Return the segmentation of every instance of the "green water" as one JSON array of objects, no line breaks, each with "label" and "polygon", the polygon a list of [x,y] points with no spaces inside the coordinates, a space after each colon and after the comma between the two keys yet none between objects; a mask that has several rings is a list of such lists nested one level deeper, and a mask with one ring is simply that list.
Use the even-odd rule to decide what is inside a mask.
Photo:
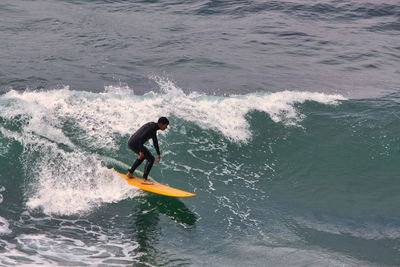
[{"label": "green water", "polygon": [[[66,90],[57,90],[48,92],[10,93],[1,96],[0,158],[2,195],[0,228],[2,252],[1,264],[29,264],[145,266],[237,266],[250,263],[255,266],[289,265],[376,266],[399,264],[399,183],[398,179],[399,145],[398,101],[395,96],[366,100],[327,100],[332,96],[309,93],[306,97],[291,92],[286,95],[268,94],[257,94],[238,97],[171,96],[154,94],[145,96],[85,93]],[[163,160],[154,166],[151,175],[159,182],[196,193],[198,197],[178,199],[146,193],[129,186],[109,169],[125,171],[136,158],[126,144],[131,133],[144,122],[162,114],[167,115],[172,123],[167,132],[158,136]],[[128,100],[140,102],[146,112],[119,109]],[[217,118],[225,114],[235,115]]]}]

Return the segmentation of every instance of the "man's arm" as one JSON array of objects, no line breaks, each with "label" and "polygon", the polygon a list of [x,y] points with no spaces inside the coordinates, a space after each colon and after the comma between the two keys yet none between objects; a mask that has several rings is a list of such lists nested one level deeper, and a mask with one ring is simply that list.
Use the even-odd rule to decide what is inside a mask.
[{"label": "man's arm", "polygon": [[153,140],[153,144],[155,149],[157,153],[157,163],[160,162],[161,158],[160,153],[161,155],[159,148],[158,142],[157,135],[155,134],[152,139]]}]

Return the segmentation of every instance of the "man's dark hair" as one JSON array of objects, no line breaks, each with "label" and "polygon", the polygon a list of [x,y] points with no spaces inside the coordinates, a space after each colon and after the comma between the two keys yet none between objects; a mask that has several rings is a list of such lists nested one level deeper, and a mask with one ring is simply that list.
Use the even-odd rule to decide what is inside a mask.
[{"label": "man's dark hair", "polygon": [[169,120],[165,117],[161,117],[158,119],[158,123],[163,124],[169,124]]}]

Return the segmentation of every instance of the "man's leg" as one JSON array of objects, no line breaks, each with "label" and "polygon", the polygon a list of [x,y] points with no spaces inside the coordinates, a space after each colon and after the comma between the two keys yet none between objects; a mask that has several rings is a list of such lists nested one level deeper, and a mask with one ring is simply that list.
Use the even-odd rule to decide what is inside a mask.
[{"label": "man's leg", "polygon": [[[134,171],[139,167],[144,160],[144,157],[143,159],[139,159],[139,157],[138,157],[133,164],[131,168],[132,169],[129,169],[127,174],[128,178],[133,178]],[[134,145],[129,145],[128,143],[129,148],[135,153],[139,155],[139,153],[137,149],[135,149]]]},{"label": "man's leg", "polygon": [[144,158],[142,159],[137,158],[133,164],[130,170],[129,169],[129,173],[133,174],[137,167],[139,167],[144,160]]},{"label": "man's leg", "polygon": [[152,167],[155,160],[155,158],[154,157],[146,147],[144,147],[143,151],[145,158],[147,161],[144,169],[143,178],[147,180],[147,179]]}]

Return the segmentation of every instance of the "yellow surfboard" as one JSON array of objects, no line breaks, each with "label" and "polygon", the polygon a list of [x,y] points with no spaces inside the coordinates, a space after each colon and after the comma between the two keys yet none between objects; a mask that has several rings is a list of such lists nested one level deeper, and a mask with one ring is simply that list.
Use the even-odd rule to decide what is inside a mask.
[{"label": "yellow surfboard", "polygon": [[139,178],[135,176],[133,177],[135,178],[129,178],[124,174],[118,172],[118,174],[126,180],[128,184],[139,188],[145,191],[151,192],[157,194],[174,197],[189,197],[196,196],[196,194],[195,194],[174,188],[158,183],[154,181],[148,181],[153,184],[147,184],[143,183],[143,178]]}]

